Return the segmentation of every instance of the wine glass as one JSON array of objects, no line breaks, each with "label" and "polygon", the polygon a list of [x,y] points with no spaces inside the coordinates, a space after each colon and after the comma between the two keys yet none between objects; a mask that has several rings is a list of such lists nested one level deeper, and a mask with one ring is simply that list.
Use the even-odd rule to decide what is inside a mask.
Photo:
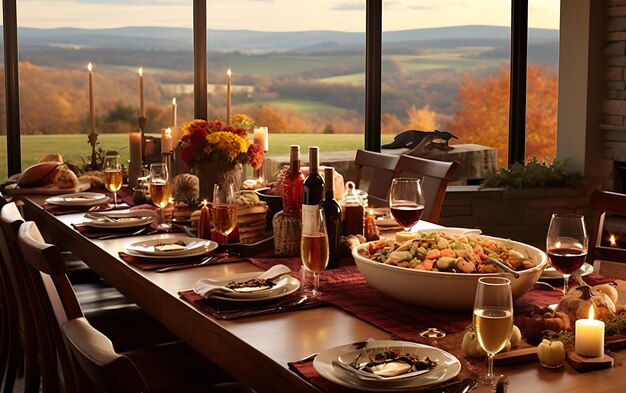
[{"label": "wine glass", "polygon": [[414,225],[418,223],[422,215],[425,204],[419,179],[413,178],[395,178],[392,182],[389,200],[390,210],[393,217],[398,224],[403,227],[404,231],[409,232]]},{"label": "wine glass", "polygon": [[510,280],[502,277],[482,277],[478,281],[473,314],[473,327],[480,346],[488,354],[488,368],[487,373],[479,376],[478,381],[495,389],[497,382],[501,375],[493,375],[493,356],[504,348],[512,333],[513,321],[513,307]]},{"label": "wine glass", "polygon": [[311,215],[311,219],[307,221],[307,224],[302,228],[301,247],[301,259],[305,269],[313,274],[314,278],[314,287],[311,293],[312,297],[316,297],[319,292],[319,274],[326,269],[329,258],[329,252],[328,239],[324,213],[323,209],[318,209],[317,213]]},{"label": "wine glass", "polygon": [[171,196],[171,189],[169,181],[169,175],[167,165],[164,163],[152,163],[150,166],[150,192],[152,203],[160,208],[160,222],[157,228],[163,230],[171,229],[171,225],[165,222],[164,209],[169,203]]},{"label": "wine glass", "polygon": [[552,215],[547,235],[546,248],[550,263],[556,270],[563,274],[564,280],[564,294],[568,293],[568,282],[571,274],[577,271],[583,264],[587,255],[589,238],[585,227],[584,216],[579,214],[563,213],[557,213]]},{"label": "wine glass", "polygon": [[103,170],[104,168],[104,184],[107,190],[113,193],[114,199],[113,208],[117,207],[117,197],[116,193],[121,187],[123,182],[122,169],[120,157],[117,153],[107,153],[104,159]]},{"label": "wine glass", "polygon": [[215,184],[213,192],[212,211],[212,216],[214,228],[221,236],[223,240],[223,244],[228,244],[228,236],[235,228],[237,224],[237,209],[235,201],[235,194],[233,184],[229,184],[221,185]]}]

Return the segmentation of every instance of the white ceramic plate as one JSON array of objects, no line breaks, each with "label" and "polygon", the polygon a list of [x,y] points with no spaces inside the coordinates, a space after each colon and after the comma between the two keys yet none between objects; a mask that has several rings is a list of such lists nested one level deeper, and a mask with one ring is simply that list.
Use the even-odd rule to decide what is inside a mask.
[{"label": "white ceramic plate", "polygon": [[[539,279],[563,279],[563,275],[551,266],[547,266],[541,275]],[[585,276],[591,274],[594,270],[592,265],[588,263],[584,263],[579,270],[581,274],[581,276]]]},{"label": "white ceramic plate", "polygon": [[101,204],[109,201],[109,197],[101,193],[85,192],[65,194],[50,197],[45,200],[45,203],[58,205],[61,206],[91,206]]},{"label": "white ceramic plate", "polygon": [[[181,237],[183,238],[160,239],[153,239],[136,242],[129,245],[126,250],[144,255],[148,257],[187,257],[203,255],[217,248],[217,243],[210,240],[188,237]],[[170,250],[159,249],[159,246],[164,246],[177,244],[181,244],[185,244],[185,248]]]},{"label": "white ceramic plate", "polygon": [[399,225],[395,220],[391,214],[389,208],[386,207],[382,208],[376,208],[372,209],[374,213],[375,221],[377,226],[392,226],[394,227]]},{"label": "white ceramic plate", "polygon": [[412,342],[385,340],[374,340],[367,343],[366,350],[381,351],[387,348],[415,354],[420,358],[428,357],[432,360],[437,362],[437,367],[429,372],[411,377],[402,379],[375,381],[366,381],[350,376],[339,368],[332,366],[332,361],[340,361],[351,356],[355,357],[358,351],[354,344],[348,344],[332,348],[322,352],[314,359],[313,366],[322,377],[341,385],[366,391],[389,392],[413,390],[441,383],[453,378],[461,371],[461,365],[458,359],[449,353],[437,348]]},{"label": "white ceramic plate", "polygon": [[[289,275],[278,281],[285,281],[278,290],[260,291],[245,294],[243,293],[236,295],[243,295],[243,297],[230,297],[235,294],[217,294],[210,296],[213,298],[233,302],[259,302],[277,299],[292,294],[300,288],[300,281]],[[242,273],[215,278],[211,280],[217,285],[224,285],[224,286],[233,281],[245,281],[252,278],[258,277],[261,273],[257,272],[251,272],[249,273]]]},{"label": "white ceramic plate", "polygon": [[84,222],[84,225],[97,228],[126,228],[142,226],[150,224],[156,221],[155,217],[150,216],[148,217],[123,217],[117,218],[113,221],[105,220],[107,219],[89,220]]},{"label": "white ceramic plate", "polygon": [[[267,298],[284,292],[286,287],[291,281],[288,276],[283,276],[276,282],[274,286],[270,288],[247,292],[223,293],[219,293],[219,297],[233,299],[248,299]],[[226,285],[233,281],[240,282],[247,281],[245,280],[230,280],[224,285]],[[222,285],[222,282],[218,283]]]}]

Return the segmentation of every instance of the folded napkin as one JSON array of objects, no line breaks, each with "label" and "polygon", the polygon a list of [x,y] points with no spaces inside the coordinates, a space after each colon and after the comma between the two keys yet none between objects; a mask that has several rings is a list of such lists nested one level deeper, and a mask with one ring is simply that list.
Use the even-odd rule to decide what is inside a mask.
[{"label": "folded napkin", "polygon": [[[193,287],[193,291],[204,298],[209,298],[213,293],[218,293],[231,292],[222,285],[217,284],[216,282],[210,279],[201,279],[196,282]],[[284,265],[280,264],[272,267],[268,270],[258,276],[259,280],[260,279],[272,278],[282,274],[287,274],[291,272],[291,269]]]}]

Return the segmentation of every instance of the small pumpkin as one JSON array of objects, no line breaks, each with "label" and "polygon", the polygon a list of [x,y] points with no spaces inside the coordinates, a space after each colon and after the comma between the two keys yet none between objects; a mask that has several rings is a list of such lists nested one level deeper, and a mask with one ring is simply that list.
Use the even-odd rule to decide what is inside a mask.
[{"label": "small pumpkin", "polygon": [[302,230],[300,221],[297,218],[285,216],[283,211],[279,211],[272,219],[272,223],[274,234],[274,251],[276,255],[285,256],[297,256],[300,252],[300,241]]},{"label": "small pumpkin", "polygon": [[537,350],[537,354],[541,365],[545,367],[552,368],[557,368],[561,366],[565,360],[565,352],[563,344],[561,341],[551,341],[544,339],[538,346]]},{"label": "small pumpkin", "polygon": [[592,305],[594,308],[594,313],[597,319],[608,320],[614,317],[615,313],[615,304],[607,294],[601,290],[592,288],[587,285],[581,285],[570,291],[561,299],[556,310],[565,313],[569,317],[570,321],[575,321],[579,319],[583,319],[588,317],[589,309]]}]

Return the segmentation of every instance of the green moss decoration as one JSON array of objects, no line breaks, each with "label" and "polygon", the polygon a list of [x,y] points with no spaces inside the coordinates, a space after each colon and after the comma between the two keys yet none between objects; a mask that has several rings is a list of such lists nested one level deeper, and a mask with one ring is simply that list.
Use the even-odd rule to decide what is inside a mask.
[{"label": "green moss decoration", "polygon": [[516,189],[539,188],[578,188],[581,184],[582,178],[579,173],[573,172],[569,169],[569,160],[556,160],[550,164],[544,162],[540,162],[535,158],[531,158],[525,165],[518,163],[512,165],[510,169],[501,168],[498,173],[486,179],[479,188],[499,188]]}]

